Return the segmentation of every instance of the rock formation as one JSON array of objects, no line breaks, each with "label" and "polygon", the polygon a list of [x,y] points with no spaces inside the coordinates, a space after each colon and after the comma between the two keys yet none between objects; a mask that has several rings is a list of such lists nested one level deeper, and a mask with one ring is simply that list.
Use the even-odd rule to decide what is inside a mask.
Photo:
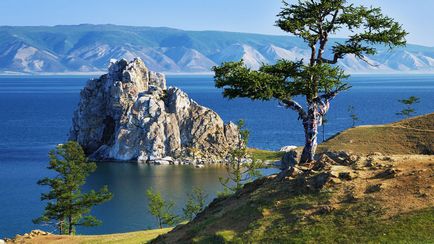
[{"label": "rock formation", "polygon": [[131,160],[140,162],[169,163],[174,160],[185,158],[192,155],[197,159],[209,163],[222,161],[230,148],[238,141],[238,129],[236,125],[231,123],[225,125],[221,118],[213,111],[200,105],[188,97],[186,93],[175,87],[166,88],[165,75],[148,70],[140,59],[135,59],[129,63],[124,59],[119,61],[111,60],[109,68],[109,72],[98,79],[91,79],[81,92],[79,105],[73,116],[73,122],[69,139],[77,141],[91,158],[97,160]]}]

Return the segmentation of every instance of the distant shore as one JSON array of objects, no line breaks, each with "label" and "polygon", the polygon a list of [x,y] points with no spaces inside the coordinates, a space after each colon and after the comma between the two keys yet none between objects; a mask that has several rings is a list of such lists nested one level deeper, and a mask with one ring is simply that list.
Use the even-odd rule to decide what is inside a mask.
[{"label": "distant shore", "polygon": [[[0,72],[0,76],[99,76],[104,74],[107,72],[102,71],[99,71],[95,72],[51,72],[31,73],[9,72]],[[186,72],[161,72],[168,76],[210,76],[215,74],[211,72],[196,72],[192,73]]]},{"label": "distant shore", "polygon": [[[94,72],[50,72],[32,73],[10,72],[0,72],[0,76],[99,76],[104,74],[106,72],[100,71]],[[366,72],[348,73],[351,75],[434,75],[434,72],[413,72],[408,72]],[[168,76],[211,76],[215,74],[211,72],[161,72]]]}]

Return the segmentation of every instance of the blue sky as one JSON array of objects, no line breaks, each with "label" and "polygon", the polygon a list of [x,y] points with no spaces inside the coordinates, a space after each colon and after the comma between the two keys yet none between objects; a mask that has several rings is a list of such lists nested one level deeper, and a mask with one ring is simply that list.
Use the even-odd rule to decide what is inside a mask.
[{"label": "blue sky", "polygon": [[[281,4],[281,0],[0,0],[0,25],[48,25],[89,23],[94,24],[111,24],[145,26],[164,26],[190,30],[218,30],[272,34],[283,34],[274,26],[275,16],[279,11]],[[424,45],[434,46],[434,31],[432,18],[434,9],[434,0],[350,0],[353,2],[382,7],[384,12],[402,23],[409,33],[408,42]]]}]

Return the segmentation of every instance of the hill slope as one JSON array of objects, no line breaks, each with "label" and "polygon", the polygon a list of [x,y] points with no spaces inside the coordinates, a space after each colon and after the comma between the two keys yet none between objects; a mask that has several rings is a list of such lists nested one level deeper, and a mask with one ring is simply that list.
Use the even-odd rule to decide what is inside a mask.
[{"label": "hill slope", "polygon": [[361,126],[349,129],[337,134],[319,146],[319,151],[339,151],[341,150],[367,154],[368,153],[379,152],[385,154],[423,154],[434,155],[434,113],[425,115],[416,117],[390,124],[374,126]]},{"label": "hill slope", "polygon": [[265,177],[247,185],[233,196],[214,200],[207,209],[192,222],[177,227],[172,231],[156,239],[153,243],[335,243],[339,242],[350,243],[398,243],[428,243],[434,240],[434,192],[433,185],[434,162],[431,156],[411,156],[396,158],[370,156],[361,158],[350,163],[350,160],[343,164],[331,163],[325,160],[316,166],[324,168],[315,171],[296,170],[296,174],[281,181],[277,180],[275,176]]},{"label": "hill slope", "polygon": [[[67,26],[27,26],[20,27],[0,26],[0,72],[6,73],[11,72],[36,73],[47,72],[96,72],[105,70],[110,59],[141,57],[150,69],[162,72],[210,72],[210,67],[225,61],[237,61],[243,58],[250,67],[256,68],[262,63],[272,63],[279,59],[285,58],[293,60],[308,57],[309,51],[303,41],[294,37],[212,31],[186,31],[168,28],[142,27],[107,25],[92,25],[84,24]],[[434,47],[427,47],[415,45],[409,45],[404,48],[399,48],[392,51],[384,47],[379,47],[379,54],[373,57],[368,57],[369,61],[379,66],[371,66],[350,56],[346,57],[340,64],[349,72],[358,73],[416,72],[423,73],[427,72],[434,73]],[[338,42],[343,39],[332,39]]]}]

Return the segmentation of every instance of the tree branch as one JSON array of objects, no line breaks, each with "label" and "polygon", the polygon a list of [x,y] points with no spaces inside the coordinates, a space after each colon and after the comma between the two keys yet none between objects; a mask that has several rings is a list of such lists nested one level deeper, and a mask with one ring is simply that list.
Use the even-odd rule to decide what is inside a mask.
[{"label": "tree branch", "polygon": [[339,59],[343,57],[343,55],[339,53],[335,53],[333,59],[334,60],[326,59],[321,57],[321,61],[324,63],[331,64],[335,64],[337,63]]},{"label": "tree branch", "polygon": [[313,101],[319,105],[319,113],[323,116],[327,113],[330,105],[330,100],[331,100],[335,97],[336,97],[339,92],[346,90],[352,87],[347,84],[342,84],[342,85],[335,89],[334,91],[328,92],[320,96],[316,97]]},{"label": "tree branch", "polygon": [[302,120],[306,119],[307,116],[306,113],[301,105],[295,101],[291,100],[288,100],[284,99],[279,101],[279,104],[287,108],[289,108],[299,113],[299,119],[303,119]]},{"label": "tree branch", "polygon": [[338,15],[339,11],[339,9],[337,9],[334,14],[332,19],[330,23],[330,25],[327,31],[328,32],[332,31]]},{"label": "tree branch", "polygon": [[317,34],[321,33],[319,31],[312,28],[312,27],[308,27],[310,28],[308,29],[316,34]]},{"label": "tree branch", "polygon": [[358,57],[358,58],[370,66],[375,67],[379,67],[379,64],[374,64],[369,62],[363,55],[356,56]]},{"label": "tree branch", "polygon": [[347,90],[352,87],[351,86],[345,83],[338,87],[333,91],[328,92],[316,98],[315,100],[319,99],[320,100],[330,100],[334,98],[339,92],[346,90]]}]

